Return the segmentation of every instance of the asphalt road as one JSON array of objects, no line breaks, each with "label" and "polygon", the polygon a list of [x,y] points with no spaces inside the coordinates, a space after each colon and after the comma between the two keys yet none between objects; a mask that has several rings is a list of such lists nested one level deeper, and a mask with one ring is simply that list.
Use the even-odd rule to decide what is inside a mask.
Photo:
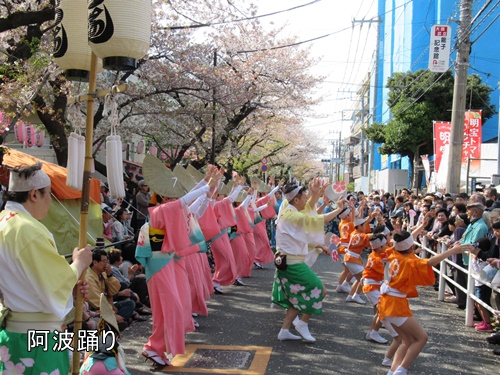
[{"label": "asphalt road", "polygon": [[[338,294],[334,292],[341,266],[322,254],[313,268],[323,281],[330,292],[324,304],[323,315],[311,318],[310,332],[318,341],[311,345],[300,341],[278,341],[277,337],[285,311],[280,308],[271,308],[270,293],[274,271],[272,264],[261,270],[254,270],[251,278],[245,279],[247,286],[225,286],[226,295],[214,295],[208,303],[209,317],[196,317],[201,327],[195,332],[186,335],[186,343],[193,347],[201,345],[222,346],[244,350],[248,349],[252,360],[261,365],[249,370],[202,370],[166,367],[162,371],[182,374],[221,373],[244,374],[387,374],[387,368],[380,365],[388,346],[364,340],[370,324],[372,315],[372,306],[345,303],[345,294]],[[480,333],[464,325],[464,313],[453,305],[437,301],[437,293],[431,287],[420,288],[420,297],[413,300],[411,304],[415,315],[429,335],[429,341],[410,369],[409,374],[441,375],[462,374],[499,374],[500,358],[492,353],[494,347],[486,342],[487,333]],[[132,374],[149,374],[156,371],[141,355],[142,347],[150,333],[151,325],[150,321],[135,323],[125,331],[121,342],[126,354],[126,364]],[[269,361],[257,360],[259,352],[270,352]],[[388,333],[382,328],[380,334],[389,339]]]}]

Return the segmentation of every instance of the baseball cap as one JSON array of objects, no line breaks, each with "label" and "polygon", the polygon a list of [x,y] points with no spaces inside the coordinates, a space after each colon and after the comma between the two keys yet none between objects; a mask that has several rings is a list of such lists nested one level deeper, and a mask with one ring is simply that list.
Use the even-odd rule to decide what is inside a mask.
[{"label": "baseball cap", "polygon": [[138,184],[140,186],[146,186],[148,185],[146,181],[144,180],[140,180]]},{"label": "baseball cap", "polygon": [[102,207],[102,212],[104,213],[113,214],[113,210],[108,206],[107,205]]}]

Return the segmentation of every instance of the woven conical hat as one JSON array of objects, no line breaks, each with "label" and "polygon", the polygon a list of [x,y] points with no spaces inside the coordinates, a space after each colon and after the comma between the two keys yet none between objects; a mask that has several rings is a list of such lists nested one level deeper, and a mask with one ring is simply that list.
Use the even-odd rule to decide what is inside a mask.
[{"label": "woven conical hat", "polygon": [[229,195],[233,187],[234,182],[231,179],[229,182],[225,183],[224,182],[221,188],[220,186],[219,193],[220,194],[227,196]]},{"label": "woven conical hat", "polygon": [[271,191],[271,187],[268,185],[267,185],[261,180],[257,177],[254,177],[256,176],[250,178],[253,187],[255,181],[256,183],[257,181],[257,191],[260,193],[267,193]]},{"label": "woven conical hat", "polygon": [[193,166],[190,164],[188,164],[186,168],[186,170],[196,181],[197,182],[201,181],[205,177],[203,173],[198,170]]},{"label": "woven conical hat", "polygon": [[176,165],[175,169],[174,167],[173,173],[178,179],[186,191],[189,191],[195,187],[198,182],[181,166],[180,165]]},{"label": "woven conical hat", "polygon": [[235,202],[239,202],[240,203],[244,201],[248,194],[245,190],[241,190],[238,195],[235,199]]},{"label": "woven conical hat", "polygon": [[142,171],[144,178],[151,190],[164,197],[173,198],[178,198],[184,195],[186,191],[182,186],[177,177],[165,166],[161,160],[150,154],[147,154],[144,159],[142,169]]}]

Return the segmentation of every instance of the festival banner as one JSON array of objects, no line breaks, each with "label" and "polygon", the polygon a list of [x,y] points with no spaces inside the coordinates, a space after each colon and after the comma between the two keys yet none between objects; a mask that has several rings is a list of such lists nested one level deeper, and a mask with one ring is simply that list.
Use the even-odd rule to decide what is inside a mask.
[{"label": "festival banner", "polygon": [[430,173],[431,175],[430,168],[430,163],[428,157],[428,155],[421,155],[421,158],[425,173],[426,179],[426,186],[429,186],[430,182]]},{"label": "festival banner", "polygon": [[[464,133],[462,151],[462,165],[467,165],[468,158],[479,159],[481,156],[482,130],[482,110],[469,110],[464,113]],[[438,174],[443,156],[443,152],[450,142],[451,126],[451,122],[444,122],[434,121],[434,134],[435,170]],[[475,160],[471,162],[471,169],[478,169],[480,166],[480,160]]]},{"label": "festival banner", "polygon": [[[462,163],[466,164],[469,158],[476,159],[481,159],[482,126],[482,110],[472,110],[470,111],[466,111],[464,115],[464,136],[463,140]],[[470,163],[470,171],[479,171],[481,162],[480,160],[472,160]]]},{"label": "festival banner", "polygon": [[433,125],[434,133],[434,155],[435,153],[434,170],[437,172],[439,172],[440,165],[446,145],[449,145],[450,142],[451,124],[452,123],[448,122],[434,121],[434,127]]}]

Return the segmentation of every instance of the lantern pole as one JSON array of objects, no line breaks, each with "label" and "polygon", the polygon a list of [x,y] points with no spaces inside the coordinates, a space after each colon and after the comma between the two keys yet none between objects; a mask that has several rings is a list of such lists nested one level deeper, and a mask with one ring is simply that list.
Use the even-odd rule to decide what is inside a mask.
[{"label": "lantern pole", "polygon": [[[80,217],[79,244],[79,248],[85,247],[87,243],[88,213],[90,194],[92,155],[93,132],[94,118],[94,103],[96,94],[97,56],[92,51],[87,104],[86,126],[85,137],[85,156],[81,202]],[[78,346],[78,333],[82,326],[83,304],[83,295],[77,288],[76,292],[75,313],[73,342],[72,375],[78,375],[80,372],[80,354],[77,350]],[[83,282],[86,278],[86,270],[84,270],[79,279]]]}]

